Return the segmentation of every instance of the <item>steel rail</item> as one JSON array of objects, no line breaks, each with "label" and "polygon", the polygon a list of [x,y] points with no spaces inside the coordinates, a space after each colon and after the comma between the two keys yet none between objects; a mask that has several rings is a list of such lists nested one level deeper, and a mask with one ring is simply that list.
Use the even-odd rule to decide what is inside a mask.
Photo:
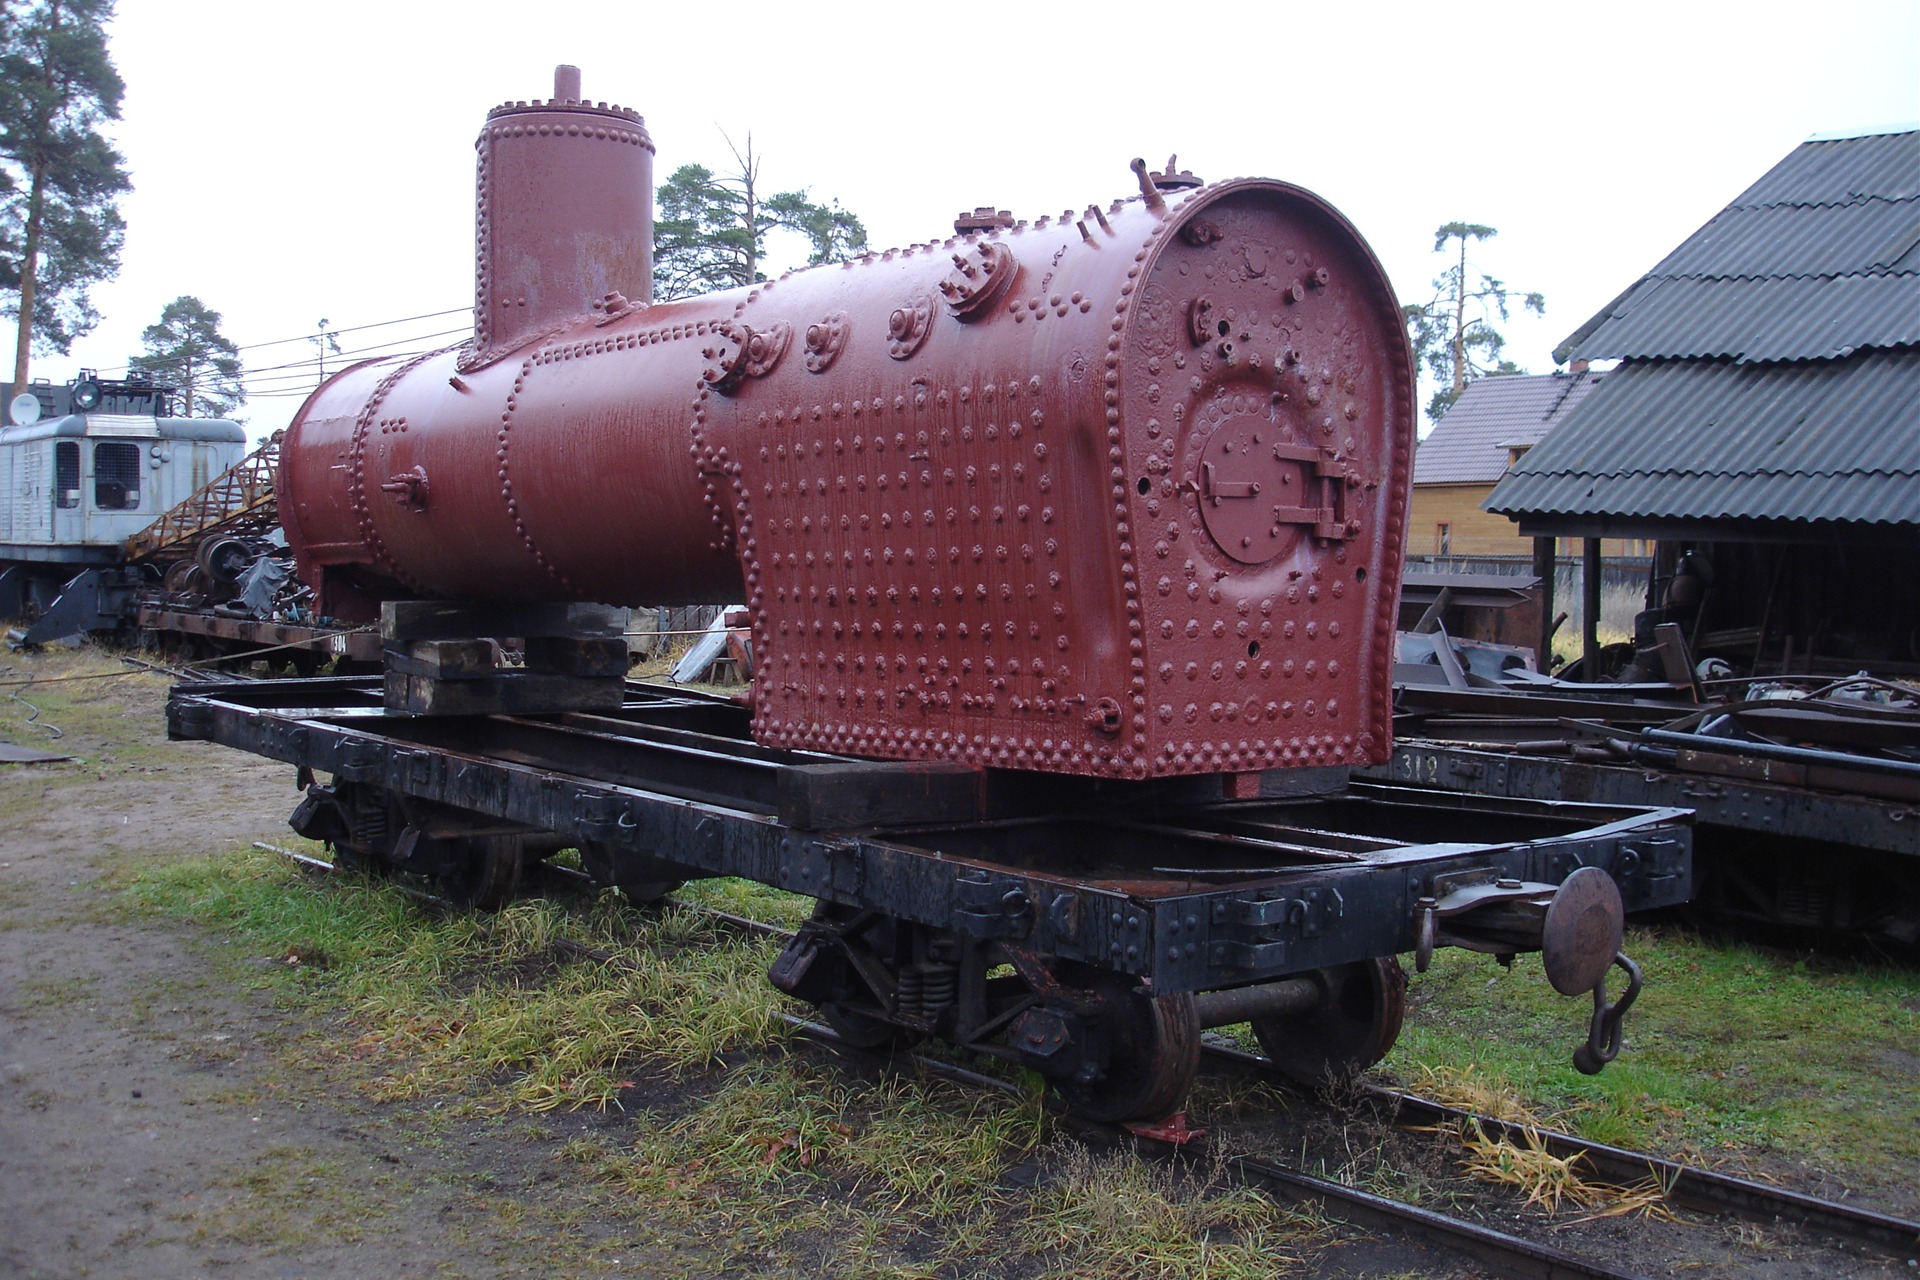
[{"label": "steel rail", "polygon": [[1226,1156],[1224,1162],[1243,1177],[1295,1199],[1310,1199],[1337,1206],[1336,1214],[1358,1226],[1395,1229],[1467,1254],[1499,1274],[1519,1280],[1643,1280],[1642,1273],[1627,1271],[1473,1223],[1343,1185],[1305,1175],[1254,1157]]},{"label": "steel rail", "polygon": [[[1290,1201],[1316,1201],[1332,1208],[1332,1215],[1357,1226],[1398,1231],[1465,1254],[1510,1280],[1645,1280],[1641,1273],[1625,1271],[1480,1225],[1291,1170],[1255,1157],[1227,1154],[1222,1161],[1241,1181],[1279,1194]],[[884,1054],[851,1044],[830,1028],[782,1009],[775,1017],[807,1039],[871,1061],[904,1060],[929,1073],[972,1087],[989,1089],[1018,1097],[1022,1091],[1017,1084],[911,1049]],[[671,898],[672,905],[703,914],[746,932],[763,936],[792,936],[785,928]],[[561,938],[554,948],[609,967],[625,967],[618,956],[599,948]],[[1072,1122],[1122,1144],[1141,1138],[1122,1125],[1105,1125],[1069,1116]]]},{"label": "steel rail", "polygon": [[1687,1209],[1768,1224],[1786,1222],[1832,1239],[1847,1241],[1903,1261],[1920,1258],[1920,1224],[1887,1215],[1558,1132],[1481,1116],[1416,1095],[1369,1085],[1365,1093],[1380,1106],[1392,1108],[1399,1122],[1477,1124],[1485,1135],[1517,1142],[1535,1138],[1558,1158],[1579,1154],[1601,1180],[1623,1186],[1654,1179],[1669,1202]]},{"label": "steel rail", "polygon": [[[1536,1140],[1555,1157],[1581,1156],[1593,1176],[1612,1185],[1629,1186],[1653,1180],[1671,1204],[1694,1211],[1768,1224],[1786,1222],[1837,1241],[1849,1242],[1901,1260],[1920,1257],[1920,1224],[1883,1214],[1535,1126],[1497,1119],[1404,1091],[1360,1083],[1358,1093],[1400,1125],[1474,1124],[1488,1137],[1516,1142]],[[1209,1042],[1203,1045],[1203,1054],[1265,1073],[1273,1071],[1271,1061],[1261,1055]]]},{"label": "steel rail", "polygon": [[240,673],[214,672],[196,668],[184,667],[123,655],[118,660],[123,664],[141,671],[165,675],[177,680],[203,683],[227,679],[248,680],[254,678]]},{"label": "steel rail", "polygon": [[[1331,1216],[1355,1226],[1395,1231],[1466,1255],[1508,1280],[1646,1280],[1642,1273],[1626,1271],[1507,1233],[1292,1170],[1253,1156],[1224,1155],[1221,1163],[1241,1181],[1292,1202],[1312,1201],[1321,1204]],[[925,1071],[959,1082],[1020,1097],[1020,1086],[916,1051],[897,1051],[890,1056],[850,1045],[832,1030],[794,1014],[781,1013],[781,1019],[806,1038],[872,1061],[904,1060]],[[1122,1145],[1143,1140],[1125,1126],[1101,1124],[1070,1116],[1073,1123]]]},{"label": "steel rail", "polygon": [[[352,872],[351,868],[264,841],[253,841],[252,848],[276,854],[289,860],[304,870],[324,876],[343,875]],[[447,910],[459,910],[459,904],[421,888],[395,878],[382,877],[381,882],[414,899]]]},{"label": "steel rail", "polygon": [[[1767,1224],[1786,1222],[1837,1241],[1850,1242],[1900,1260],[1920,1256],[1920,1224],[1899,1218],[1554,1131],[1496,1119],[1407,1092],[1363,1083],[1359,1091],[1370,1103],[1404,1124],[1477,1124],[1485,1135],[1519,1142],[1535,1136],[1556,1158],[1581,1155],[1596,1178],[1617,1186],[1629,1186],[1653,1179],[1671,1204],[1694,1211]],[[1203,1054],[1273,1075],[1273,1064],[1264,1056],[1210,1042],[1203,1043]],[[729,915],[724,918],[735,927],[775,937],[791,937],[790,929]],[[684,909],[712,913],[710,908],[674,899]]]}]

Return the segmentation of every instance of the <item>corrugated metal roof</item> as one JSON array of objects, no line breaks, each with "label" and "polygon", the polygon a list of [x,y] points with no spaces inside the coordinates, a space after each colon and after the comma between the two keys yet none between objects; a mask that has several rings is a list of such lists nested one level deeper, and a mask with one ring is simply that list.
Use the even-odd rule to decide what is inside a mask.
[{"label": "corrugated metal roof", "polygon": [[1484,507],[1499,514],[1662,520],[1785,520],[1920,524],[1920,347],[1858,354],[1847,360],[1756,366],[1722,362],[1657,362],[1625,364],[1496,486]]},{"label": "corrugated metal roof", "polygon": [[1596,527],[1683,521],[1849,522],[1920,525],[1920,129],[1807,143],[1794,151],[1564,343],[1556,358],[1622,358],[1622,365],[1496,486],[1486,509],[1568,527],[1584,520]]},{"label": "corrugated metal roof", "polygon": [[[1920,241],[1920,198],[1893,200],[1870,197],[1843,204],[1781,204],[1730,208],[1715,217],[1648,273],[1653,278],[1684,276],[1729,277],[1833,276],[1899,268],[1903,258],[1912,259],[1916,241]],[[1910,260],[1903,264],[1910,270],[1918,264]]]},{"label": "corrugated metal roof", "polygon": [[1843,202],[1866,194],[1894,199],[1920,197],[1920,131],[1907,130],[1803,143],[1732,202],[1735,207],[1767,204]]},{"label": "corrugated metal roof", "polygon": [[1489,376],[1470,383],[1461,396],[1420,445],[1416,454],[1413,484],[1492,483],[1507,469],[1510,445],[1533,445],[1555,423],[1562,419],[1589,394],[1604,375],[1586,372],[1571,374]]},{"label": "corrugated metal roof", "polygon": [[1862,348],[1920,343],[1920,272],[1816,278],[1760,279],[1651,279],[1642,281],[1613,311],[1612,316],[1583,348],[1601,345],[1620,358],[1730,358],[1744,362],[1837,358]]},{"label": "corrugated metal roof", "polygon": [[[1802,144],[1606,308],[1569,337],[1555,353],[1556,360],[1715,355],[1743,356],[1748,359],[1828,359],[1866,346],[1912,340],[1912,320],[1920,314],[1920,130]],[[1785,294],[1750,287],[1753,282],[1792,279],[1809,281]],[[1821,316],[1818,324],[1780,313],[1783,297]],[[1742,335],[1765,333],[1767,340],[1750,352]],[[1683,296],[1670,286],[1689,281]]]}]

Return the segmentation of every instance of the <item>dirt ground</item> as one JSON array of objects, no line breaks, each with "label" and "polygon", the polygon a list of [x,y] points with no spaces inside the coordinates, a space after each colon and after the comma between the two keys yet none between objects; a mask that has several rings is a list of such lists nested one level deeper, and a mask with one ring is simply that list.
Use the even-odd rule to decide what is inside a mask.
[{"label": "dirt ground", "polygon": [[[370,1105],[352,1096],[331,1096],[286,1059],[298,1033],[259,996],[218,978],[194,936],[114,909],[120,875],[142,864],[286,836],[285,819],[296,799],[291,769],[200,743],[162,744],[164,682],[144,677],[114,682],[144,745],[129,750],[71,731],[59,742],[17,734],[18,744],[74,752],[84,764],[0,767],[0,1277],[360,1277],[549,1275],[540,1236],[528,1219],[570,1217],[551,1143],[500,1141],[508,1122],[446,1121],[427,1109]],[[601,1268],[610,1273],[686,1274],[633,1265],[610,1240]]]}]

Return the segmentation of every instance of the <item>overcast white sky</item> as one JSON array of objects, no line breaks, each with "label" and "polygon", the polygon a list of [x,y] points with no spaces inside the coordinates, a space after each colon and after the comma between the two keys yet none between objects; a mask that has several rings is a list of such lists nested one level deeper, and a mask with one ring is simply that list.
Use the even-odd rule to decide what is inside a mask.
[{"label": "overcast white sky", "polygon": [[[85,366],[118,372],[166,301],[192,293],[225,316],[225,333],[245,347],[309,333],[322,316],[341,329],[471,305],[472,142],[490,106],[549,95],[555,62],[581,65],[586,96],[639,109],[657,146],[656,181],[689,160],[720,167],[728,133],[752,132],[770,190],[805,187],[860,214],[877,249],[947,233],[957,211],[990,202],[1029,219],[1135,191],[1128,160],[1174,153],[1203,179],[1266,175],[1308,186],[1338,205],[1370,241],[1405,300],[1429,297],[1434,227],[1458,219],[1499,228],[1477,261],[1516,289],[1544,292],[1548,315],[1511,322],[1509,354],[1534,373],[1552,369],[1551,348],[1806,137],[1908,124],[1920,117],[1920,0],[1574,5],[1220,2],[1163,5],[635,4],[617,6],[338,0],[324,7],[239,0],[121,0],[111,50],[129,86],[117,135],[134,177],[121,275],[94,295],[106,320],[68,356],[37,356],[33,374],[59,381]],[[257,435],[286,423],[300,399],[256,397],[244,414]],[[246,351],[249,371],[312,357],[311,346],[298,343]],[[406,338],[469,325],[459,314],[375,334]]]}]

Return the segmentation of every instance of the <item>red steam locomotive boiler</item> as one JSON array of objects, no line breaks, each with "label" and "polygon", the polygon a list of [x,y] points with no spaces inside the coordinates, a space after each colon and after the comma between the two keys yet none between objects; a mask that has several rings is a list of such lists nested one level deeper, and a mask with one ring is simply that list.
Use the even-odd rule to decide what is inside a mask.
[{"label": "red steam locomotive boiler", "polygon": [[[581,99],[577,71],[562,67],[553,100],[497,107],[479,136],[475,334],[457,348],[349,367],[313,394],[286,435],[277,486],[284,531],[323,614],[382,623],[390,657],[383,690],[290,683],[177,690],[171,726],[323,772],[294,821],[344,855],[428,873],[474,897],[500,896],[529,857],[574,846],[599,879],[646,898],[691,875],[744,874],[821,900],[772,977],[857,1039],[933,1034],[1035,1067],[1088,1115],[1152,1120],[1182,1105],[1204,1025],[1250,1021],[1281,1069],[1308,1078],[1377,1061],[1398,1032],[1404,979],[1393,956],[1453,943],[1499,953],[1543,949],[1556,987],[1595,997],[1594,1033],[1577,1055],[1594,1070],[1616,1050],[1627,996],[1607,1002],[1623,911],[1685,898],[1689,841],[1677,815],[1433,796],[1348,782],[1345,770],[1388,757],[1393,633],[1414,438],[1410,351],[1391,286],[1361,236],[1325,201],[1286,183],[1134,169],[1136,192],[1112,203],[1021,222],[990,208],[962,217],[951,236],[698,298],[651,302],[651,140],[636,113]],[[757,663],[747,704],[618,681],[592,606],[744,601]],[[472,639],[526,635],[529,672],[484,672],[467,698],[408,698],[469,675]]]},{"label": "red steam locomotive boiler", "polygon": [[327,613],[370,618],[376,600],[422,596],[625,604],[746,601],[754,622],[754,737],[767,745],[1123,778],[1376,763],[1387,753],[1391,642],[1413,442],[1411,358],[1393,292],[1364,242],[1335,210],[1299,188],[1251,179],[1197,189],[1189,175],[1140,173],[1137,198],[1037,221],[992,226],[727,293],[650,306],[650,140],[633,113],[564,99],[497,108],[480,138],[476,334],[469,345],[413,361],[371,361],[337,376],[304,407],[284,444],[280,498],[288,536]]}]

